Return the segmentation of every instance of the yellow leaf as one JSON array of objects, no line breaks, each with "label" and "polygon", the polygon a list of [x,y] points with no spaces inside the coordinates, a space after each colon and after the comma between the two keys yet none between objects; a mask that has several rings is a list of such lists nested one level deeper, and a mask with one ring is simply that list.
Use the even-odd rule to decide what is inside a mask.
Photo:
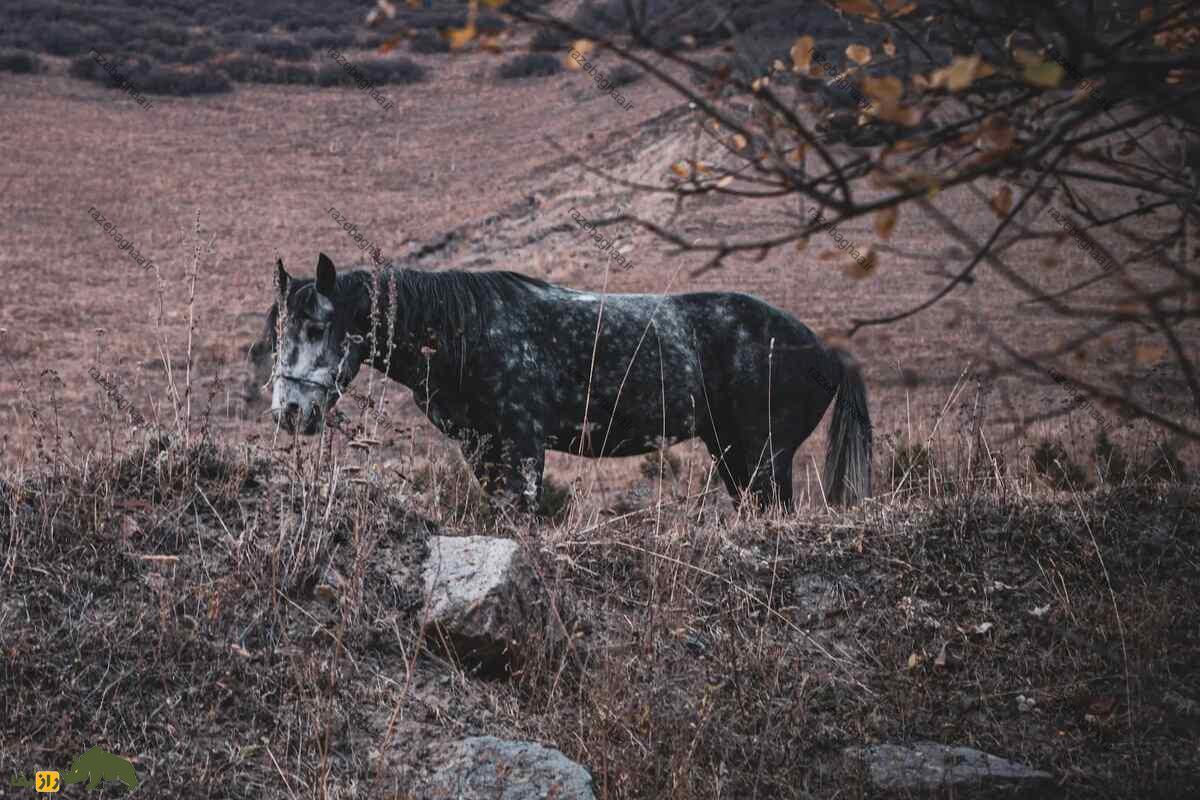
[{"label": "yellow leaf", "polygon": [[845,52],[848,58],[859,65],[864,65],[870,61],[872,56],[871,51],[868,47],[858,44],[854,44],[847,47]]},{"label": "yellow leaf", "polygon": [[744,149],[748,143],[746,137],[738,132],[732,138],[731,145],[734,150],[739,152]]},{"label": "yellow leaf", "polygon": [[570,47],[581,54],[585,55],[593,51],[595,47],[595,43],[587,38],[575,40]]},{"label": "yellow leaf", "polygon": [[770,84],[770,78],[765,76],[754,79],[751,84],[752,91],[757,93]]},{"label": "yellow leaf", "polygon": [[1006,216],[1011,210],[1013,197],[1011,188],[1006,185],[1000,187],[990,201],[990,207],[997,217],[1002,218]]},{"label": "yellow leaf", "polygon": [[671,164],[670,168],[678,177],[685,178],[690,175],[690,171],[686,163],[682,161]]},{"label": "yellow leaf", "polygon": [[903,94],[903,84],[899,79],[893,76],[878,78],[867,76],[863,82],[863,89],[865,94],[873,99],[883,101],[897,101]]},{"label": "yellow leaf", "polygon": [[716,188],[724,188],[728,186],[733,183],[734,179],[734,175],[726,175],[718,179],[715,183]]},{"label": "yellow leaf", "polygon": [[898,210],[896,206],[892,206],[881,210],[874,216],[874,228],[877,235],[881,238],[885,240],[889,238],[896,224],[898,216]]},{"label": "yellow leaf", "polygon": [[477,31],[474,25],[468,25],[463,28],[451,28],[442,32],[442,36],[448,43],[452,50],[461,49],[477,36]]},{"label": "yellow leaf", "polygon": [[1027,83],[1044,88],[1057,88],[1061,83],[1065,73],[1062,66],[1052,61],[1045,61],[1037,63],[1024,65],[1023,78]]},{"label": "yellow leaf", "polygon": [[960,91],[970,86],[975,79],[995,73],[994,68],[984,63],[981,56],[977,54],[969,57],[955,56],[949,66],[935,71],[931,76],[930,85],[935,88],[944,87],[952,93]]},{"label": "yellow leaf", "polygon": [[1013,58],[1016,63],[1022,66],[1027,66],[1040,64],[1045,60],[1042,55],[1034,51],[1022,48],[1015,48],[1013,51]]},{"label": "yellow leaf", "polygon": [[920,655],[915,652],[912,652],[907,661],[907,669],[912,670],[920,666],[923,659]]},{"label": "yellow leaf", "polygon": [[814,46],[814,40],[812,36],[805,35],[798,38],[791,48],[790,53],[793,63],[793,70],[799,72],[807,72],[811,64]]},{"label": "yellow leaf", "polygon": [[842,273],[855,280],[861,280],[869,276],[872,272],[876,264],[876,254],[869,248],[860,261],[851,257],[848,262],[843,263],[842,268]]}]

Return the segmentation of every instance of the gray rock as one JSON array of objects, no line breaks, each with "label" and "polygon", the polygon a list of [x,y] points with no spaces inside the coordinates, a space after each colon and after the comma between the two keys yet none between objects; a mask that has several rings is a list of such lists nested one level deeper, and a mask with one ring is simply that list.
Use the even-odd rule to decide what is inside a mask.
[{"label": "gray rock", "polygon": [[438,631],[429,638],[432,643],[448,645],[453,654],[470,664],[500,669],[521,655],[522,646],[545,631],[545,615],[535,599],[538,595],[532,570],[514,540],[481,536],[459,537],[434,536],[429,539],[429,556],[423,567],[425,617]]},{"label": "gray rock", "polygon": [[908,745],[883,744],[847,748],[844,752],[847,757],[865,763],[872,786],[881,789],[932,789],[950,786],[982,785],[992,789],[1007,785],[1038,783],[1052,779],[1050,774],[967,747],[956,747],[930,742],[918,742]]},{"label": "gray rock", "polygon": [[433,800],[594,800],[591,776],[585,768],[567,758],[558,750],[527,742],[508,741],[489,736],[469,738],[442,746],[434,755],[434,761],[439,765],[418,789],[416,796]]},{"label": "gray rock", "polygon": [[838,584],[834,581],[819,574],[806,574],[796,577],[792,584],[792,590],[794,594],[794,602],[803,620],[819,620],[841,608],[842,599]]}]

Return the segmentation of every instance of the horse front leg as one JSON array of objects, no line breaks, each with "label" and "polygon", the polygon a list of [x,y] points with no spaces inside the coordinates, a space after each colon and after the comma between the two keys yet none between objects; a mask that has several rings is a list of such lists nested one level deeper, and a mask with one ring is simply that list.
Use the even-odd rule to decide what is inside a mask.
[{"label": "horse front leg", "polygon": [[471,465],[482,488],[496,510],[516,510],[523,513],[537,514],[540,507],[545,461],[545,449],[533,437],[511,438],[493,434],[480,436],[473,441],[463,444],[464,455]]}]

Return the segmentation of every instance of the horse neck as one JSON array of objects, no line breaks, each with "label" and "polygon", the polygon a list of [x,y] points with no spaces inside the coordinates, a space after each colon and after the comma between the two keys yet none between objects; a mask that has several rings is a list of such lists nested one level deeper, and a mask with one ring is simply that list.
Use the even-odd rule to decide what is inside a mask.
[{"label": "horse neck", "polygon": [[[429,369],[441,366],[449,354],[436,347],[432,353],[422,351],[431,343],[428,328],[440,333],[449,321],[446,294],[433,291],[433,283],[427,275],[414,275],[409,269],[395,268],[380,273],[375,329],[376,346],[374,359],[368,354],[371,365],[391,378],[414,389],[429,379]],[[359,313],[360,328],[364,335],[371,325],[371,307],[369,286],[373,278],[367,273],[366,284],[368,289],[365,307]],[[397,303],[393,306],[389,284],[394,275]]]}]

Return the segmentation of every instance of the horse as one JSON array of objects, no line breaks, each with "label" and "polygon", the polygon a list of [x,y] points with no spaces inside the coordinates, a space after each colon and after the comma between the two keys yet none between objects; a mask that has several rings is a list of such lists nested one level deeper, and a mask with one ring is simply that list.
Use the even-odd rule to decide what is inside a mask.
[{"label": "horse", "polygon": [[753,296],[731,292],[665,294],[601,294],[574,290],[510,271],[423,271],[396,267],[338,273],[330,257],[320,253],[314,279],[293,279],[277,259],[274,303],[268,312],[264,335],[251,349],[260,366],[273,359],[272,412],[276,424],[292,434],[315,435],[364,362],[410,389],[418,406],[441,432],[457,440],[485,492],[496,503],[516,503],[528,512],[538,508],[547,449],[592,458],[638,455],[698,436],[708,448],[725,486],[737,505],[751,495],[759,507],[793,507],[792,464],[794,452],[814,431],[836,394],[825,461],[823,490],[829,505],[850,505],[870,494],[871,427],[861,370],[846,351],[827,346],[799,320]]}]

